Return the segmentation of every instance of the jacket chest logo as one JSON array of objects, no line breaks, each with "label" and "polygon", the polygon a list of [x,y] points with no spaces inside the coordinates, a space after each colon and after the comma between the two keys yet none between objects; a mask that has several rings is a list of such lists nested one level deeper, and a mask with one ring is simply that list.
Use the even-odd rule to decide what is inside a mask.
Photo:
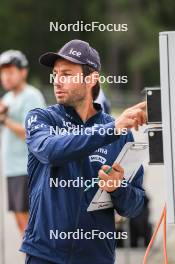
[{"label": "jacket chest logo", "polygon": [[105,164],[106,163],[106,159],[103,157],[99,155],[91,155],[90,157],[89,155],[90,162],[100,162],[101,164]]},{"label": "jacket chest logo", "polygon": [[93,155],[89,156],[90,162],[100,162],[101,164],[105,164],[107,160],[106,158],[100,155],[100,154],[105,155],[107,155],[108,151],[106,148],[98,148]]}]

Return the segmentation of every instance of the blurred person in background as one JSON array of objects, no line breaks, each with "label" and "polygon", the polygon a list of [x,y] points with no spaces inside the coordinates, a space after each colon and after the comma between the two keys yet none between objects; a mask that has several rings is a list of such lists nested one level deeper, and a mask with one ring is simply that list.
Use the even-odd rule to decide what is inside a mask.
[{"label": "blurred person in background", "polygon": [[40,91],[27,83],[28,69],[28,61],[26,57],[22,52],[15,50],[9,50],[4,52],[0,56],[0,78],[2,86],[7,92],[0,101],[0,123],[3,128],[2,133],[2,146],[3,168],[4,173],[7,178],[8,200],[8,210],[14,212],[17,224],[21,234],[23,235],[28,219],[28,203],[27,180],[27,147],[25,143],[25,133],[24,124],[25,118],[29,110],[38,107],[44,107],[45,103],[44,99]]},{"label": "blurred person in background", "polygon": [[109,100],[104,92],[102,88],[100,88],[99,94],[96,100],[95,101],[95,102],[100,104],[102,108],[105,113],[110,114],[111,112],[111,104]]},{"label": "blurred person in background", "polygon": [[133,218],[129,219],[130,237],[130,243],[131,247],[135,248],[138,247],[147,247],[151,239],[152,235],[152,225],[150,221],[150,218],[149,199],[147,195],[145,195],[145,201],[144,208],[141,213],[137,216]]}]

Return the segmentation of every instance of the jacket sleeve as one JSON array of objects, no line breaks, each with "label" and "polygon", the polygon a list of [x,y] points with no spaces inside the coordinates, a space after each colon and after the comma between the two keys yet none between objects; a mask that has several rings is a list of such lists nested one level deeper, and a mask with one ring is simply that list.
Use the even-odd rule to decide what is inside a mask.
[{"label": "jacket sleeve", "polygon": [[[127,186],[122,186],[117,188],[114,192],[110,193],[112,201],[113,201],[114,207],[117,211],[117,213],[121,215],[122,216],[132,218],[130,217],[135,217],[140,214],[143,208],[145,199],[145,192],[143,188],[142,189],[144,171],[143,166],[141,166],[135,176],[131,183],[127,183]],[[132,141],[133,141],[133,137],[131,132],[130,132],[127,137],[127,142]]]},{"label": "jacket sleeve", "polygon": [[[41,163],[54,165],[58,165],[68,162],[72,160],[76,160],[88,155],[95,150],[100,147],[111,143],[118,139],[118,136],[111,132],[114,131],[115,123],[113,122],[103,125],[97,125],[92,133],[92,128],[88,128],[88,134],[83,132],[83,133],[77,135],[76,133],[62,134],[55,134],[51,133],[51,127],[49,118],[47,114],[46,110],[39,109],[35,109],[30,111],[26,118],[25,126],[26,128],[26,141],[29,150]],[[105,133],[100,133],[101,127]],[[110,130],[110,133],[106,133],[109,128]]]}]

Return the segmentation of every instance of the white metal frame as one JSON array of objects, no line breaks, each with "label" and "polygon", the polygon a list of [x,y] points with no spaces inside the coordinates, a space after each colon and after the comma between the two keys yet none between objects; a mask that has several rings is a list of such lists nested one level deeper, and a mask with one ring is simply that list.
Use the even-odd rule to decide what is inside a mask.
[{"label": "white metal frame", "polygon": [[161,92],[162,115],[163,137],[164,159],[164,173],[166,181],[166,188],[167,210],[167,223],[171,224],[175,224],[175,31],[170,32],[161,32],[159,35],[159,40],[160,62],[160,70]]}]

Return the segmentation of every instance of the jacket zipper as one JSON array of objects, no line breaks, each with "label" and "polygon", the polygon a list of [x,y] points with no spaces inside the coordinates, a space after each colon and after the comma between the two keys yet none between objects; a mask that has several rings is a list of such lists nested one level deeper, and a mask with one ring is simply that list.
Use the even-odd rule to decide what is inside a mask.
[{"label": "jacket zipper", "polygon": [[[84,192],[84,190],[85,189],[81,188],[80,193],[80,198],[78,210],[76,217],[75,230],[78,228],[80,215],[81,211],[81,204]],[[72,264],[72,260],[74,248],[75,240],[73,240],[71,247],[70,259],[69,260],[68,264]],[[80,160],[80,176],[83,177],[83,160]]]}]

